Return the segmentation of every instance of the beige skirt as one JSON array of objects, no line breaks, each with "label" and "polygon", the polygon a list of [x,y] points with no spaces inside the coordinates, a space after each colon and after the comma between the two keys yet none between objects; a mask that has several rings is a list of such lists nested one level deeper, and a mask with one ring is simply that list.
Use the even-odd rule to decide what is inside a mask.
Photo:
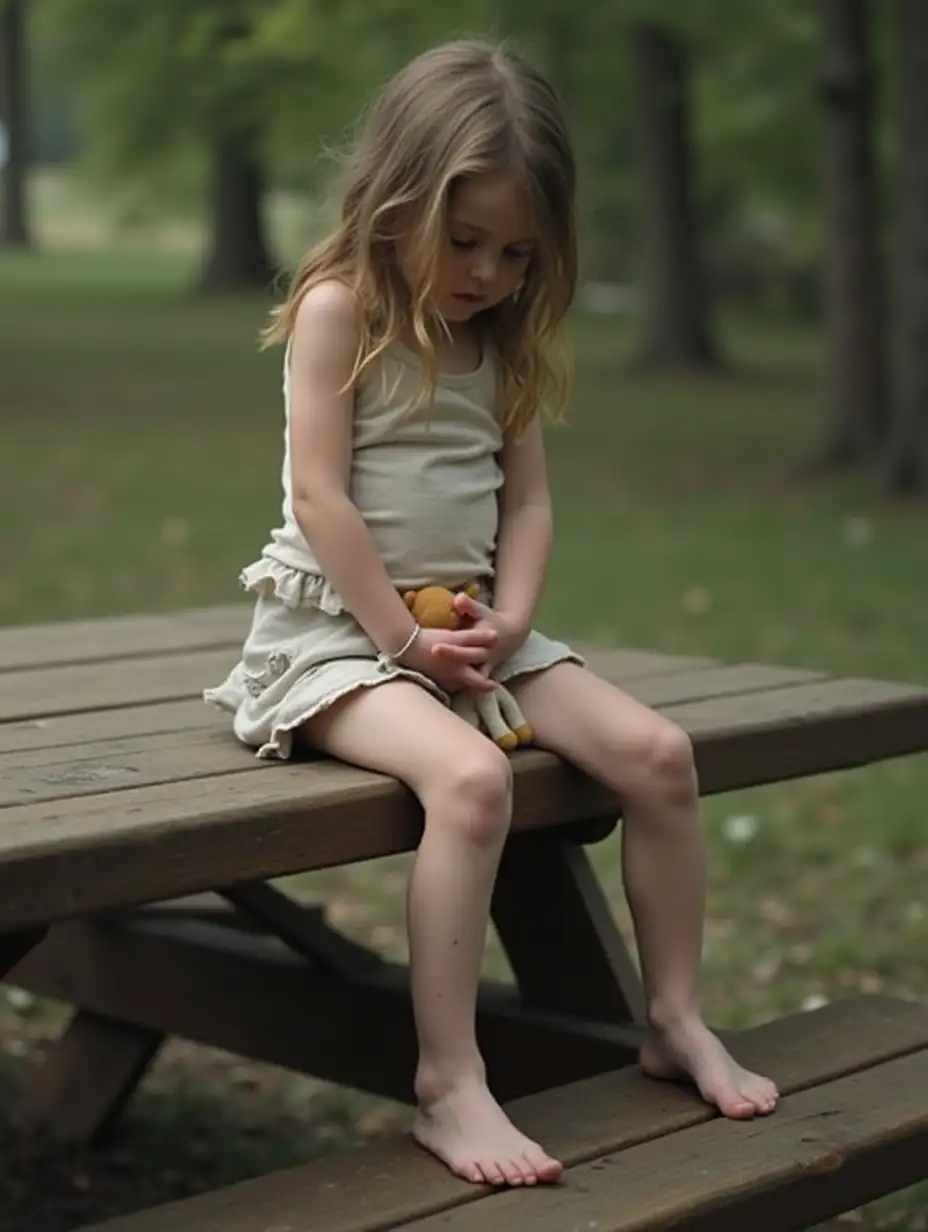
[{"label": "beige skirt", "polygon": [[[430,678],[398,665],[379,666],[376,647],[350,613],[320,605],[313,578],[265,557],[242,574],[243,585],[257,594],[252,623],[240,660],[220,685],[204,690],[204,701],[232,714],[234,735],[244,744],[255,748],[258,758],[290,758],[295,730],[347,694],[398,679],[411,679],[448,706],[452,699]],[[584,662],[569,646],[533,630],[516,654],[495,667],[493,677],[502,683],[565,661]]]}]

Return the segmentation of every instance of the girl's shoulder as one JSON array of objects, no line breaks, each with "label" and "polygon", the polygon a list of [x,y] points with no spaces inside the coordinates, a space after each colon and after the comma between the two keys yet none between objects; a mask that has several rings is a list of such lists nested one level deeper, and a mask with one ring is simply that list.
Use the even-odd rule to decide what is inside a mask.
[{"label": "girl's shoulder", "polygon": [[353,334],[357,332],[359,318],[357,301],[354,292],[344,283],[335,279],[326,279],[311,286],[303,294],[295,316],[293,333],[295,338],[299,335],[322,328],[327,332],[337,330]]},{"label": "girl's shoulder", "polygon": [[302,377],[330,388],[341,388],[349,381],[354,370],[359,339],[358,314],[354,296],[350,289],[337,280],[325,280],[306,289],[298,305],[286,350],[284,373],[299,372]]}]

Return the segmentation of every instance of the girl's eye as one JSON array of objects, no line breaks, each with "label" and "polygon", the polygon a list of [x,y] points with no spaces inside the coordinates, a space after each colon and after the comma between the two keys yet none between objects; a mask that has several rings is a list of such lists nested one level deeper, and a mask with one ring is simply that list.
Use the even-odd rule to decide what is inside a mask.
[{"label": "girl's eye", "polygon": [[451,236],[451,244],[454,249],[461,251],[469,251],[474,249],[477,243],[472,239],[459,239]]},{"label": "girl's eye", "polygon": [[516,261],[525,261],[529,260],[531,256],[531,252],[526,250],[521,250],[509,249],[505,251],[508,259]]}]

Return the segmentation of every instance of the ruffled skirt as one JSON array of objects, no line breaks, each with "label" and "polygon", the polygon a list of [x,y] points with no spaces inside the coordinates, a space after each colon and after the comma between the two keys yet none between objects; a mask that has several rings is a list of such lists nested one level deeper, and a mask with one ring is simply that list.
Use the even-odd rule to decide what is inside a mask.
[{"label": "ruffled skirt", "polygon": [[[231,714],[236,737],[263,758],[290,758],[295,730],[338,700],[359,689],[375,687],[395,679],[410,679],[448,706],[451,700],[432,679],[402,666],[377,664],[378,649],[323,579],[265,557],[242,572],[242,584],[257,595],[252,623],[240,660],[221,684],[204,691],[204,700]],[[502,683],[567,660],[582,662],[582,658],[567,645],[533,630],[516,653],[495,668],[493,676]]]}]

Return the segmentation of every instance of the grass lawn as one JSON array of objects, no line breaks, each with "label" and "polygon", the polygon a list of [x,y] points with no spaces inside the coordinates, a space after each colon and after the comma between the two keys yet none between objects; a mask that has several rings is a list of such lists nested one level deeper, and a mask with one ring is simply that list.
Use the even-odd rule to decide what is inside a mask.
[{"label": "grass lawn", "polygon": [[[554,633],[670,651],[928,681],[926,507],[882,502],[857,477],[815,486],[791,481],[789,469],[813,439],[821,402],[820,340],[805,331],[729,324],[724,335],[731,371],[711,379],[643,378],[626,370],[629,336],[615,318],[581,317],[575,321],[577,380],[570,423],[550,430],[550,462],[558,515],[557,548],[541,622]],[[127,252],[0,258],[0,624],[232,601],[239,568],[257,555],[278,513],[282,413],[278,353],[258,355],[253,341],[267,304],[257,298],[198,300],[183,291],[190,263],[180,254]],[[928,757],[731,795],[705,802],[712,861],[706,978],[707,1009],[717,1024],[739,1026],[863,989],[927,999]],[[304,879],[312,893],[325,894],[345,930],[402,954],[402,859]],[[857,1227],[928,1229],[928,1197],[911,1194],[870,1208]],[[624,920],[615,843],[593,855]],[[503,966],[494,946],[487,968]]]}]

